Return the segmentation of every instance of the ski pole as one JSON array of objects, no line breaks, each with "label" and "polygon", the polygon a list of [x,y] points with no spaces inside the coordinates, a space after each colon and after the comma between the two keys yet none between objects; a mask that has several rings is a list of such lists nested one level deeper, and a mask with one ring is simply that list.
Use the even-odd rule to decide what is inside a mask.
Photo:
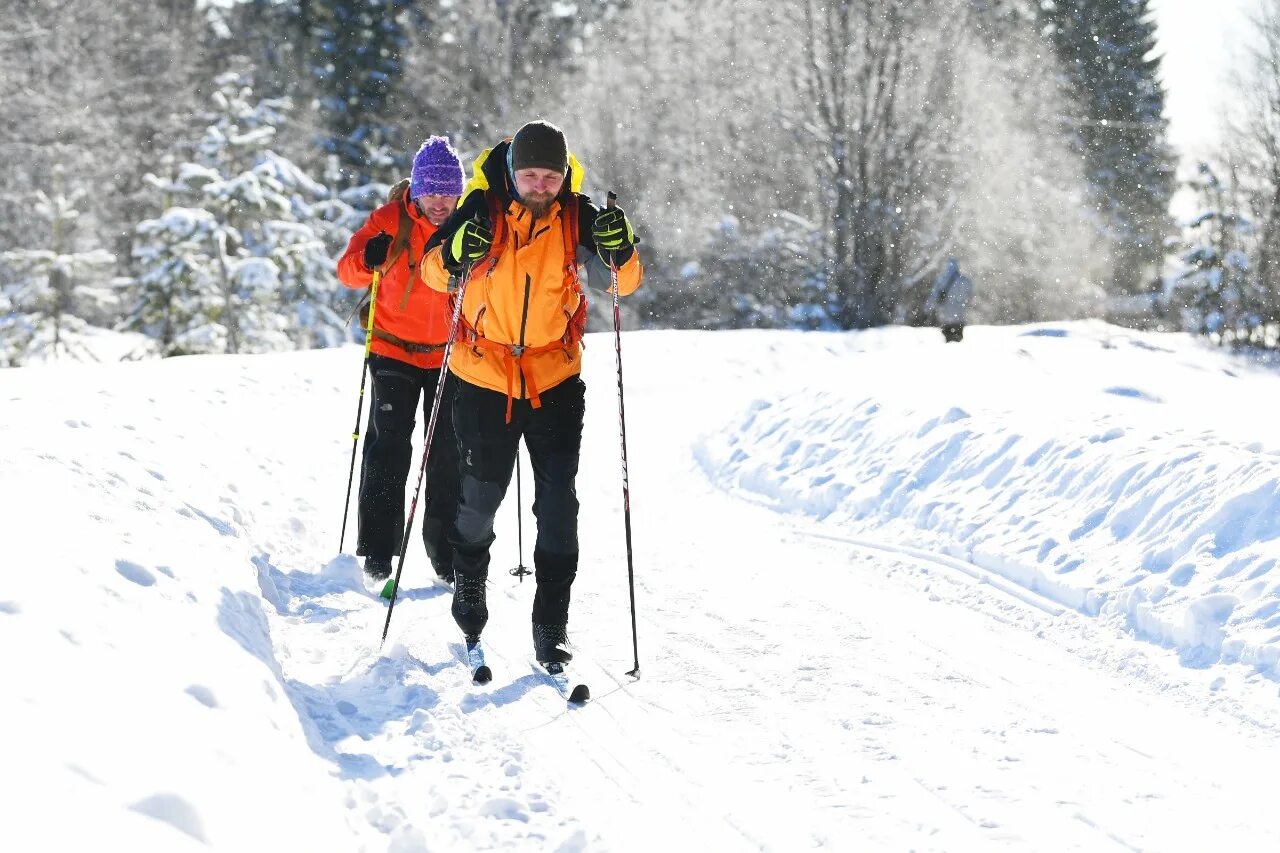
[{"label": "ski pole", "polygon": [[352,434],[353,441],[341,532],[339,554],[343,550],[345,543],[345,529],[347,525],[357,448],[359,441],[363,407],[368,371],[377,294],[382,272],[381,266],[373,272],[369,311],[366,329],[366,338],[362,366],[362,375],[359,392],[357,414]]},{"label": "ski pole", "polygon": [[[615,252],[611,249],[609,266],[613,304],[613,313],[618,381],[618,404],[621,444],[622,478],[624,520],[634,659],[634,668],[626,674],[636,678],[640,678],[633,558],[626,433],[623,375],[620,332],[621,327],[618,276]],[[617,194],[611,191],[607,195],[607,209],[613,209],[616,205]]]},{"label": "ski pole", "polygon": [[521,470],[519,446],[517,442],[516,458],[517,504],[518,563],[517,567],[510,570],[510,574],[519,578],[522,584],[524,577],[533,573],[523,563],[522,526],[522,501]]},{"label": "ski pole", "polygon": [[469,265],[461,278],[458,286],[448,338],[445,345],[442,364],[425,436],[423,454],[414,494],[403,533],[398,562],[380,645],[385,642],[398,592],[416,507],[420,495],[443,396],[451,351],[457,335],[466,288],[471,275],[471,269]]}]

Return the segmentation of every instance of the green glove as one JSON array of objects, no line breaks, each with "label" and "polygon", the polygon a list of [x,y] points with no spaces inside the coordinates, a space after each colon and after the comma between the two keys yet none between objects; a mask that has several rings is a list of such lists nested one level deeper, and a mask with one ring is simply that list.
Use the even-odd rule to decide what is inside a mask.
[{"label": "green glove", "polygon": [[592,236],[601,259],[607,264],[611,262],[617,265],[625,264],[630,257],[637,241],[632,227],[623,210],[619,207],[611,207],[598,212],[592,227]]},{"label": "green glove", "polygon": [[488,253],[494,236],[486,223],[473,219],[467,221],[454,233],[447,246],[444,259],[445,266],[452,272],[459,272],[464,268],[485,257]]}]

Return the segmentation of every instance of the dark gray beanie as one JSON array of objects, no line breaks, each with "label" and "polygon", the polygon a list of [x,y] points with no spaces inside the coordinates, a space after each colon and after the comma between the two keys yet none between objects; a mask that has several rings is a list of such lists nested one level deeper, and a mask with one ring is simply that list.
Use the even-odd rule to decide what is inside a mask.
[{"label": "dark gray beanie", "polygon": [[526,124],[517,131],[511,144],[511,166],[513,171],[531,168],[544,168],[567,174],[569,165],[566,141],[563,132],[556,126],[541,119]]}]

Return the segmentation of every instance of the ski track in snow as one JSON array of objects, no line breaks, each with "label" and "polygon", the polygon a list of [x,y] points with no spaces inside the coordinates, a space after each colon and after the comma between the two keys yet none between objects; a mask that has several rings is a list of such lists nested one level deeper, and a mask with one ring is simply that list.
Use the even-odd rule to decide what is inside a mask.
[{"label": "ski track in snow", "polygon": [[[1043,540],[1000,538],[1017,527],[993,509],[986,549],[963,547],[957,515],[1011,502],[1004,486],[1017,471],[1061,473],[1075,450],[1123,443],[1135,426],[1088,413],[1037,440],[1041,453],[1017,451],[1029,430],[975,444],[990,428],[988,391],[934,397],[938,352],[909,329],[853,335],[643,333],[625,337],[641,680],[624,676],[631,663],[611,340],[592,338],[586,375],[590,396],[580,488],[583,554],[570,631],[579,651],[570,674],[590,685],[594,701],[575,709],[533,672],[527,615],[534,587],[505,573],[516,562],[513,497],[502,508],[490,577],[489,686],[473,686],[445,588],[432,585],[415,535],[385,649],[377,647],[386,606],[363,590],[356,558],[336,555],[355,350],[261,357],[190,358],[134,366],[12,371],[0,376],[14,415],[0,425],[0,482],[0,516],[33,535],[9,538],[11,564],[44,568],[10,575],[0,590],[0,643],[36,653],[16,656],[0,710],[20,741],[9,772],[25,782],[14,819],[0,834],[13,849],[89,847],[106,835],[134,849],[468,850],[845,849],[1273,849],[1280,840],[1264,775],[1278,758],[1276,676],[1231,654],[1196,661],[1176,633],[1088,602],[1086,587],[1044,584],[1018,548],[1044,549]],[[1177,367],[1164,384],[1124,374],[1090,379],[1096,398],[1121,407],[1178,406],[1177,385],[1213,362],[1165,339],[1076,324],[1028,330],[974,330],[974,359],[1011,356],[1060,381],[1052,347],[1097,339]],[[1119,485],[1093,475],[1131,509],[1084,525],[1061,512],[1075,558],[1087,563],[1113,554],[1093,531],[1155,528],[1160,457]],[[1198,433],[1217,463],[1243,452],[1264,485],[1274,451],[1222,432]],[[1189,501],[1164,528],[1195,536],[1197,514],[1271,505],[1257,489],[1231,507]],[[914,469],[876,446],[882,431],[896,429],[933,449]],[[1270,538],[1260,521],[1208,546],[1230,561]],[[1210,589],[1187,581],[1208,621],[1227,625]],[[823,390],[805,397],[779,365],[796,364]],[[872,379],[881,350],[900,354],[900,375]],[[905,417],[892,386],[913,383],[916,411]],[[716,382],[685,382],[691,365],[712,360]],[[1095,513],[1088,488],[1057,498]],[[950,481],[966,485],[968,499],[929,491]],[[868,511],[865,484],[874,481],[885,510]],[[71,800],[83,811],[76,821],[58,820]],[[524,539],[530,549],[535,522],[526,504]],[[1057,524],[1050,504],[1028,516]],[[906,352],[929,357],[919,374]]]}]

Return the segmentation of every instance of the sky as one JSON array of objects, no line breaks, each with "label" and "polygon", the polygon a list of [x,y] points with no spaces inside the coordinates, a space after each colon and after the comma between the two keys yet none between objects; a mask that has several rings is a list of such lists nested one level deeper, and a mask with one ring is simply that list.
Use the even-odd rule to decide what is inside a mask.
[{"label": "sky", "polygon": [[587,406],[578,483],[581,558],[568,628],[577,653],[569,672],[592,688],[592,702],[571,708],[529,661],[532,582],[507,573],[531,554],[534,525],[527,464],[522,508],[511,491],[497,518],[484,638],[493,682],[474,686],[443,586],[437,585],[415,534],[386,644],[378,646],[387,606],[362,588],[357,558],[338,546],[361,347],[253,356],[196,356],[123,364],[67,364],[0,371],[0,517],[16,535],[1,538],[0,644],[9,654],[0,681],[7,786],[0,849],[164,851],[308,850],[318,853],[416,853],[420,851],[883,850],[1280,850],[1271,777],[1279,762],[1280,440],[1265,402],[1280,399],[1280,372],[1188,335],[1134,332],[1097,322],[967,328],[964,344],[946,346],[936,328],[886,328],[853,333],[641,331],[622,335],[640,680],[633,679],[613,335],[589,334],[584,359]]},{"label": "sky", "polygon": [[1249,16],[1258,9],[1262,0],[1151,0],[1156,15],[1158,49],[1163,53],[1162,74],[1166,91],[1166,111],[1170,124],[1170,139],[1185,164],[1206,155],[1221,140],[1220,115],[1223,102],[1229,102],[1235,89],[1229,77],[1241,55],[1239,45],[1249,31]]}]

